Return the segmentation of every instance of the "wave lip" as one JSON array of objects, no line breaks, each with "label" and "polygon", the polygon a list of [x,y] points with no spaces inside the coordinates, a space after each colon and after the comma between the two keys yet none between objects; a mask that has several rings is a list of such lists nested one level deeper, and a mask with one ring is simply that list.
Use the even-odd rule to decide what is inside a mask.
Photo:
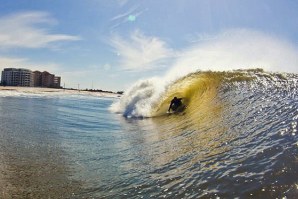
[{"label": "wave lip", "polygon": [[160,96],[164,91],[163,82],[156,78],[145,80],[138,82],[127,91],[125,93],[120,100],[114,103],[110,108],[111,111],[117,113],[121,114],[126,117],[134,117],[138,118],[143,117],[152,117],[152,109],[156,104],[160,97]]}]

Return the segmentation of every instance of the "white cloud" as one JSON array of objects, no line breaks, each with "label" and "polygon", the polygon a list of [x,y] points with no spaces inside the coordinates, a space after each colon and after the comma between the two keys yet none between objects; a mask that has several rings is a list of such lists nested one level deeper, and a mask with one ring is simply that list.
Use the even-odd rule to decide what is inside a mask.
[{"label": "white cloud", "polygon": [[124,69],[133,71],[148,70],[156,67],[160,67],[163,60],[172,56],[172,50],[168,48],[165,42],[156,37],[148,37],[138,31],[134,31],[130,38],[126,40],[118,36],[113,37],[111,40],[111,46],[115,49],[121,60],[120,63]]},{"label": "white cloud", "polygon": [[181,51],[168,75],[172,77],[177,76],[181,76],[197,70],[214,70],[219,71],[239,69],[257,68],[262,68],[267,71],[282,72],[291,72],[298,73],[298,49],[289,42],[282,40],[278,38],[258,31],[243,29],[236,29],[234,30],[230,30],[212,37],[214,38],[210,40],[201,41]]},{"label": "white cloud", "polygon": [[81,39],[76,36],[67,35],[65,34],[52,34],[46,29],[40,27],[47,25],[56,23],[56,21],[50,17],[48,13],[42,12],[23,12],[25,13],[20,13],[2,17],[0,19],[0,48],[4,49],[11,48],[38,48],[51,47],[48,45],[54,42],[67,41],[73,41]]}]

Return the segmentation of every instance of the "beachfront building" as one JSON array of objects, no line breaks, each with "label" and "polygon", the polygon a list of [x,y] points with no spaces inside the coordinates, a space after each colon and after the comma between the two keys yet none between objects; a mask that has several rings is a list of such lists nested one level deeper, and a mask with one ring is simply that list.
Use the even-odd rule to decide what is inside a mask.
[{"label": "beachfront building", "polygon": [[42,72],[38,71],[33,71],[34,75],[35,79],[34,78],[35,86],[36,87],[47,87],[54,88],[58,88],[62,87],[60,85],[61,81],[61,77],[56,76],[46,71]]},{"label": "beachfront building", "polygon": [[34,81],[34,87],[41,87],[42,83],[42,72],[38,71],[34,71],[33,73]]},{"label": "beachfront building", "polygon": [[60,87],[61,83],[61,77],[55,76],[54,77],[54,84],[53,84],[55,88],[60,88],[61,86]]},{"label": "beachfront building", "polygon": [[54,75],[49,73],[50,72],[45,71],[43,72],[42,73],[42,83],[41,87],[53,87],[54,85],[54,77],[55,77]]},{"label": "beachfront building", "polygon": [[1,81],[3,85],[12,86],[25,86],[29,87],[34,86],[33,78],[33,74],[31,70],[20,68],[5,68],[2,72]]},{"label": "beachfront building", "polygon": [[50,73],[46,71],[42,72],[38,71],[35,71],[33,72],[34,76],[34,86],[37,87],[57,88],[61,88],[60,84],[61,82],[61,77],[55,76],[55,75]]},{"label": "beachfront building", "polygon": [[31,72],[33,71],[27,69],[11,68],[5,68],[2,72],[2,76],[1,81],[2,85],[11,86],[17,86],[38,87],[57,88],[61,88],[60,84],[61,82],[61,77],[58,77],[46,71],[42,72],[38,71]]}]

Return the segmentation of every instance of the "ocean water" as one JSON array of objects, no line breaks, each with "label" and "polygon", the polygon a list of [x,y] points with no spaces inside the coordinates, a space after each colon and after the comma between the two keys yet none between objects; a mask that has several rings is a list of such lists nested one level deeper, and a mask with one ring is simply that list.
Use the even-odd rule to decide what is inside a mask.
[{"label": "ocean water", "polygon": [[[146,80],[138,83],[125,93],[120,99],[112,98],[102,98],[79,95],[64,96],[6,95],[0,93],[0,198],[298,198],[298,144],[297,133],[298,111],[298,77],[294,74],[274,74],[256,70],[229,73],[209,72],[191,73],[177,80],[163,84],[157,81]],[[179,113],[167,113],[169,102],[173,96],[184,97],[183,101],[187,106],[186,111]]]}]

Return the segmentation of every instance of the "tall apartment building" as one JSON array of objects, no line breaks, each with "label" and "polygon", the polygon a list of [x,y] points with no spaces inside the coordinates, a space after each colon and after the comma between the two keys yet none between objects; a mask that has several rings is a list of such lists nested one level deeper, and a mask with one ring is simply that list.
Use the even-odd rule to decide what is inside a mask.
[{"label": "tall apartment building", "polygon": [[41,84],[42,80],[42,73],[39,71],[35,71],[33,72],[34,80],[34,87],[41,87],[42,83]]},{"label": "tall apartment building", "polygon": [[62,87],[60,85],[61,81],[61,77],[56,76],[46,71],[42,72],[38,71],[35,71],[33,72],[34,76],[34,86],[37,87],[45,87],[54,88],[58,88]]},{"label": "tall apartment building", "polygon": [[26,69],[6,68],[2,72],[2,74],[1,83],[8,86],[18,86],[39,87],[60,88],[61,77],[58,77],[46,71],[42,72],[38,71],[31,72],[33,71]]},{"label": "tall apartment building", "polygon": [[33,77],[33,72],[27,69],[17,68],[6,68],[2,71],[1,82],[4,84],[8,86],[28,86],[26,87],[34,86]]},{"label": "tall apartment building", "polygon": [[43,72],[42,73],[42,83],[41,87],[53,87],[54,85],[54,77],[55,77],[54,75],[49,73],[50,72],[45,71]]}]

